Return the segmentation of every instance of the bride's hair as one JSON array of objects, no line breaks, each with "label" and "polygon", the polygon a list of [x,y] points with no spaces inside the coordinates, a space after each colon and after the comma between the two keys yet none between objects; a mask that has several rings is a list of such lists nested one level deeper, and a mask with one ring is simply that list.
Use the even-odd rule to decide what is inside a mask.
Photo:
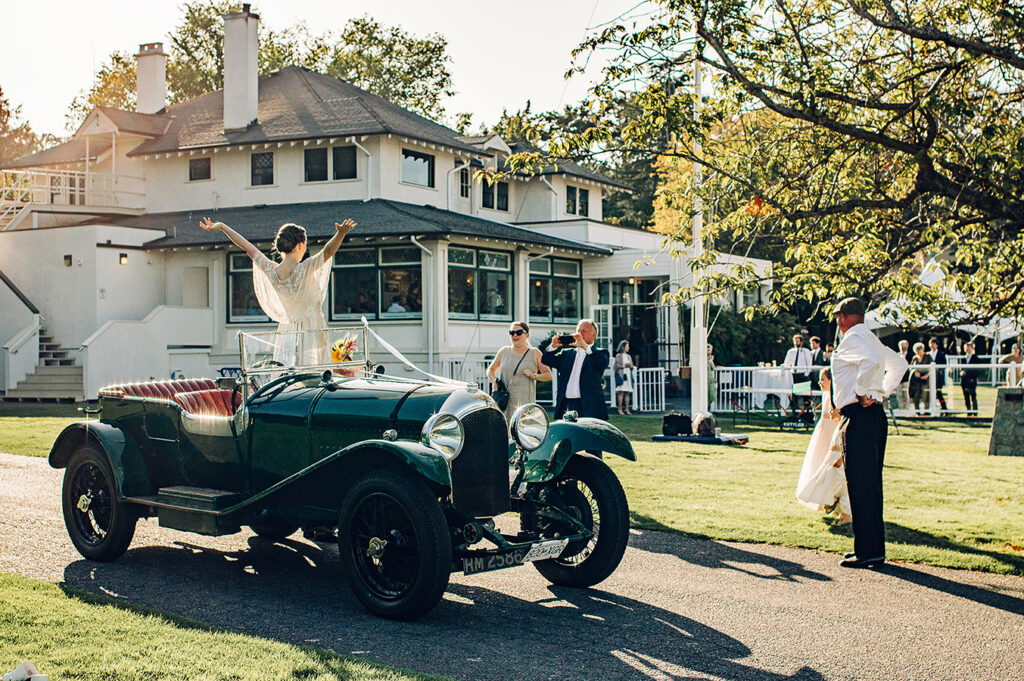
[{"label": "bride's hair", "polygon": [[293,223],[285,223],[278,230],[274,243],[274,252],[278,254],[283,258],[284,254],[290,253],[298,244],[306,242],[306,232],[304,228]]}]

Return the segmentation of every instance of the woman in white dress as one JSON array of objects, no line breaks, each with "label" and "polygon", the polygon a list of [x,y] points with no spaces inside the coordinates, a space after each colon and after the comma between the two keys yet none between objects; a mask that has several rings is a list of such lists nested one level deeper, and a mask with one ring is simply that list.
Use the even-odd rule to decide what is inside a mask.
[{"label": "woman in white dress", "polygon": [[841,523],[845,524],[852,520],[850,504],[846,481],[843,452],[843,431],[839,428],[840,414],[833,406],[831,398],[831,372],[828,367],[820,372],[819,382],[822,392],[822,414],[812,434],[804,459],[796,491],[797,499],[803,504],[817,510],[839,510]]},{"label": "woman in white dress", "polygon": [[204,218],[199,225],[206,231],[223,231],[234,244],[246,252],[253,261],[253,281],[257,298],[264,312],[279,324],[278,333],[282,334],[275,349],[274,359],[287,366],[305,366],[330,363],[325,317],[322,309],[328,286],[332,259],[349,231],[357,225],[350,218],[335,226],[336,232],[319,253],[303,260],[306,250],[306,231],[300,226],[290,223],[281,226],[275,238],[274,250],[282,260],[275,264],[240,234],[223,223]]},{"label": "woman in white dress", "polygon": [[629,351],[629,344],[626,339],[619,343],[614,359],[616,391],[616,401],[619,415],[632,415],[630,407],[634,391],[632,380],[632,371],[634,364]]}]

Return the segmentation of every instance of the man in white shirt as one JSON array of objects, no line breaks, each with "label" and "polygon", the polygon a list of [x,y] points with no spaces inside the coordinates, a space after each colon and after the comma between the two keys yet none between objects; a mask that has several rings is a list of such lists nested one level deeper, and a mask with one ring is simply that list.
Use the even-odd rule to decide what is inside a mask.
[{"label": "man in white shirt", "polygon": [[840,429],[844,431],[844,452],[846,476],[853,518],[854,549],[839,565],[854,568],[874,568],[883,564],[885,556],[883,516],[882,473],[887,434],[887,421],[882,405],[885,398],[895,390],[908,367],[905,359],[879,341],[864,324],[865,304],[857,298],[846,298],[832,310],[843,336],[831,359],[833,400],[843,417]]},{"label": "man in white shirt", "polygon": [[542,356],[542,363],[558,372],[555,415],[558,419],[567,411],[576,411],[579,416],[591,417],[608,420],[606,397],[600,383],[609,364],[609,354],[607,350],[593,347],[597,334],[597,328],[593,320],[583,319],[578,324],[570,344],[564,348],[558,336],[553,337],[549,346]]},{"label": "man in white shirt", "polygon": [[[813,359],[812,354],[808,348],[804,347],[802,335],[798,334],[792,337],[793,347],[787,351],[783,366],[797,369],[792,374],[792,380],[794,384],[798,383],[809,382],[811,379],[811,368],[813,364]],[[794,409],[798,398],[794,396],[791,399],[791,409]],[[806,398],[802,398],[805,403],[810,401]]]}]

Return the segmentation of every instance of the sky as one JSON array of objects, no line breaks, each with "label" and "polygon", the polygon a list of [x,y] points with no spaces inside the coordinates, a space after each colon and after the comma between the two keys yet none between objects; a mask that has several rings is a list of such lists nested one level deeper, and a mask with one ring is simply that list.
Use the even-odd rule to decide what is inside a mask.
[{"label": "sky", "polygon": [[[592,60],[587,77],[564,81],[571,50],[581,42],[589,29],[613,19],[638,4],[638,0],[520,0],[493,4],[456,0],[265,0],[252,3],[263,25],[279,30],[303,20],[314,33],[341,29],[349,18],[367,15],[386,25],[396,25],[413,34],[440,33],[447,39],[455,96],[443,102],[449,118],[460,112],[473,113],[472,130],[497,121],[503,109],[517,110],[531,99],[534,112],[552,109],[585,98],[588,78],[598,76],[599,59]],[[164,41],[181,19],[180,2],[125,0],[38,0],[24,4],[0,0],[0,87],[12,106],[22,106],[20,119],[29,121],[34,131],[65,135],[65,114],[72,99],[92,83],[94,73],[116,49],[135,54],[140,43]]]}]

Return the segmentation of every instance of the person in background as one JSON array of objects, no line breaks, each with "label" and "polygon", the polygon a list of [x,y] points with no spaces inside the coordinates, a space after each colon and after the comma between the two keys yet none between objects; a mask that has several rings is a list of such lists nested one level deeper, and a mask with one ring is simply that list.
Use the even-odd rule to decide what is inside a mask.
[{"label": "person in background", "polygon": [[1012,365],[1007,372],[1005,385],[1012,387],[1017,386],[1021,383],[1022,377],[1024,377],[1024,356],[1021,352],[1021,347],[1018,343],[1014,343],[1010,354],[1003,356],[1000,361],[1002,363],[1008,363]]},{"label": "person in background", "polygon": [[389,305],[386,311],[388,313],[403,313],[407,311],[406,307],[402,305],[402,297],[399,295],[392,296],[390,307]]},{"label": "person in background", "polygon": [[831,358],[833,354],[836,346],[832,343],[827,343],[825,347],[825,358],[827,362],[831,363]]},{"label": "person in background", "polygon": [[707,344],[707,374],[708,378],[707,382],[708,390],[708,409],[711,410],[716,400],[717,392],[717,380],[715,359],[713,353],[713,345]]},{"label": "person in background", "polygon": [[920,416],[924,413],[921,408],[922,400],[926,408],[929,402],[929,395],[928,391],[930,371],[926,368],[922,370],[915,367],[931,364],[931,357],[925,353],[924,343],[916,342],[913,348],[914,355],[910,362],[911,368],[908,389],[909,396],[913,401],[916,414]]},{"label": "person in background", "polygon": [[[966,408],[968,412],[968,416],[978,416],[977,386],[981,370],[968,368],[961,369],[961,387],[963,394]],[[963,345],[964,357],[962,364],[967,365],[983,363],[980,357],[974,353],[974,343],[968,342]]]},{"label": "person in background", "polygon": [[822,346],[820,337],[815,336],[810,337],[811,349],[812,365],[817,366],[827,366],[827,362],[825,358],[825,352]]},{"label": "person in background", "polygon": [[[909,370],[904,374],[897,391],[897,397],[898,407],[902,410],[908,409],[910,402],[909,388],[910,372]],[[908,365],[913,361],[914,353],[910,349],[908,340],[903,339],[898,342],[898,353],[907,361]]]},{"label": "person in background", "polygon": [[536,401],[536,381],[551,381],[551,370],[543,364],[541,351],[530,343],[529,324],[518,320],[511,323],[509,330],[511,344],[500,349],[488,369],[487,374],[493,385],[499,376],[509,391],[509,400],[504,412],[507,423],[520,406]]},{"label": "person in background", "polygon": [[[943,412],[947,410],[947,407],[943,392],[943,388],[945,383],[945,373],[944,369],[936,369],[935,388],[935,396]],[[941,348],[939,341],[936,337],[932,337],[929,341],[930,349],[929,353],[934,364],[942,366],[946,365],[946,354]]]},{"label": "person in background", "polygon": [[881,566],[885,560],[885,545],[883,515],[883,468],[887,437],[887,420],[882,406],[887,396],[893,392],[907,369],[906,361],[893,350],[883,345],[864,323],[865,304],[858,298],[846,298],[833,309],[839,329],[844,333],[831,362],[834,403],[843,416],[840,425],[854,536],[854,551],[846,555],[839,565],[846,568],[873,568]]},{"label": "person in background", "polygon": [[[803,337],[799,334],[792,337],[793,347],[788,350],[782,366],[795,369],[792,373],[793,384],[809,382],[811,378],[812,354],[803,344]],[[805,402],[807,398],[799,398],[793,395],[790,401],[790,409],[795,410],[798,399]]]},{"label": "person in background", "polygon": [[634,365],[630,352],[629,340],[623,340],[618,345],[614,359],[616,404],[620,415],[632,415],[630,408],[634,392],[632,372]]}]

